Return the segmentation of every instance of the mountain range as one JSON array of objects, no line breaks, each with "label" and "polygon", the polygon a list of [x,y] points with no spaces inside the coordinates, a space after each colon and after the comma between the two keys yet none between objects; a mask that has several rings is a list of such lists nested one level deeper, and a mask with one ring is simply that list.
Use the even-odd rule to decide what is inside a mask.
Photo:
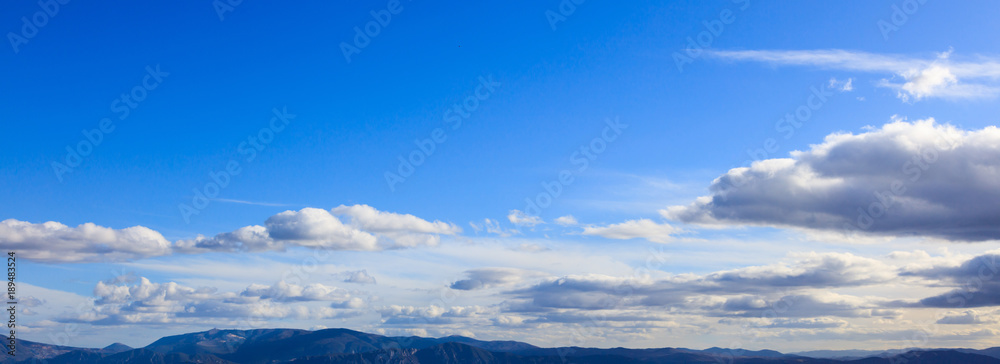
[{"label": "mountain range", "polygon": [[699,350],[679,348],[638,349],[616,348],[604,349],[576,347],[543,348],[517,341],[483,341],[461,336],[450,336],[441,338],[407,337],[391,337],[343,329],[327,329],[315,331],[292,329],[214,330],[164,337],[142,348],[134,348],[118,343],[99,349],[53,345],[17,339],[17,357],[4,354],[0,359],[0,364],[17,363],[102,363],[124,364],[129,363],[171,364],[176,363],[248,364],[279,363],[309,364],[313,363],[388,364],[530,364],[607,363],[665,364],[672,363],[761,363],[778,364],[849,363],[856,364],[901,363],[913,364],[928,363],[1000,363],[1000,347],[985,349],[912,349],[889,351],[815,351],[785,354],[775,351],[714,348]]}]

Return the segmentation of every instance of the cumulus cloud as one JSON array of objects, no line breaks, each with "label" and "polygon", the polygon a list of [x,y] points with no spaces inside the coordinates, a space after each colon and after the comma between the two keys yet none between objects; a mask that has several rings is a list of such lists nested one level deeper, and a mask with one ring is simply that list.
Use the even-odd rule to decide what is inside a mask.
[{"label": "cumulus cloud", "polygon": [[[768,298],[779,301],[784,297],[802,302],[799,306],[800,317],[809,317],[815,312],[817,317],[824,308],[845,311],[839,315],[850,316],[873,315],[874,304],[861,304],[862,300],[851,301],[841,296],[818,295],[812,294],[804,296],[795,292],[807,289],[857,287],[886,283],[896,278],[896,268],[875,260],[846,253],[810,253],[796,255],[794,260],[773,265],[753,266],[701,275],[679,275],[657,280],[614,277],[600,275],[570,276],[542,281],[530,287],[509,291],[514,299],[508,304],[512,312],[537,312],[555,309],[572,309],[601,310],[634,307],[669,307],[701,310],[714,309],[721,315],[749,314],[753,310],[759,311],[770,305]],[[851,305],[830,306],[831,302],[854,302],[859,304]]]},{"label": "cumulus cloud", "polygon": [[553,221],[558,224],[564,226],[573,226],[578,224],[578,222],[574,216],[570,215],[566,215],[557,218]]},{"label": "cumulus cloud", "polygon": [[[1000,62],[994,59],[982,58],[973,60],[957,61],[952,60],[952,51],[942,52],[931,58],[918,58],[895,55],[882,55],[842,50],[774,51],[748,50],[746,51],[709,51],[709,55],[725,59],[762,62],[779,65],[813,66],[828,69],[874,73],[890,73],[895,78],[902,78],[902,83],[886,79],[879,80],[877,86],[895,89],[899,98],[905,102],[916,101],[926,98],[964,99],[987,98],[995,97],[1000,90],[995,83],[1000,76]],[[849,81],[841,90],[848,91],[852,88]]]},{"label": "cumulus cloud", "polygon": [[7,249],[17,251],[18,255],[29,260],[51,263],[74,262],[123,261],[165,255],[171,254],[171,244],[160,233],[142,226],[137,226],[120,229],[115,229],[87,223],[72,227],[57,222],[33,223],[11,219],[0,222],[0,243]]},{"label": "cumulus cloud", "polygon": [[619,239],[623,240],[627,239],[640,238],[659,243],[668,243],[671,239],[671,235],[681,231],[680,230],[666,223],[660,224],[648,219],[639,219],[637,220],[631,220],[621,223],[604,226],[590,226],[584,227],[582,234],[587,235],[599,236],[611,239]]},{"label": "cumulus cloud", "polygon": [[727,301],[723,307],[725,314],[746,317],[761,317],[778,316],[792,318],[811,318],[824,316],[847,317],[872,317],[879,316],[888,317],[899,316],[898,311],[882,308],[884,302],[867,298],[824,292],[823,293],[797,294],[784,296],[772,301],[764,301],[763,305],[755,304],[743,300]]},{"label": "cumulus cloud", "polygon": [[477,321],[481,324],[489,323],[489,318],[495,316],[497,309],[483,306],[453,306],[445,308],[434,305],[422,307],[394,305],[375,308],[377,312],[381,315],[383,324],[404,327],[424,327],[430,325],[468,324]]},{"label": "cumulus cloud", "polygon": [[180,241],[175,244],[178,251],[193,253],[207,251],[249,251],[282,250],[289,246],[298,246],[323,249],[368,251],[438,245],[441,235],[454,235],[462,231],[456,225],[438,221],[430,222],[408,214],[401,214],[379,211],[367,205],[341,206],[329,211],[315,208],[307,208],[297,211],[285,211],[267,219],[264,226],[248,226],[229,233],[223,233],[211,238],[199,237],[195,239]]},{"label": "cumulus cloud", "polygon": [[514,209],[510,211],[507,217],[510,222],[516,225],[521,225],[531,227],[544,223],[542,219],[537,216],[533,216],[529,215],[522,211]]},{"label": "cumulus cloud", "polygon": [[972,307],[1000,306],[1000,253],[981,255],[963,262],[961,265],[953,267],[936,267],[907,274],[914,275],[940,280],[946,285],[955,288],[945,293],[920,300],[920,304],[931,307],[959,308]]},{"label": "cumulus cloud", "polygon": [[483,268],[465,271],[465,275],[469,278],[453,282],[449,288],[460,290],[475,290],[510,285],[522,282],[530,278],[540,277],[540,273],[536,272],[513,268]]},{"label": "cumulus cloud", "polygon": [[858,256],[848,253],[809,253],[794,255],[798,258],[793,264],[783,263],[761,266],[754,266],[708,274],[705,279],[718,285],[730,285],[742,287],[810,287],[815,288],[859,286],[888,282],[896,277],[896,268],[874,259]]},{"label": "cumulus cloud", "polygon": [[380,211],[368,205],[360,205],[346,206],[342,205],[331,210],[333,214],[349,218],[349,225],[357,229],[373,233],[380,238],[380,243],[384,246],[396,248],[402,247],[429,246],[438,245],[440,235],[455,235],[462,232],[461,228],[453,224],[437,221],[430,222],[409,214],[402,214]]},{"label": "cumulus cloud", "polygon": [[709,196],[704,196],[687,206],[672,206],[660,212],[669,219],[705,225],[758,225],[805,228],[840,232],[848,234],[863,233],[893,236],[928,236],[960,241],[980,241],[1000,238],[1000,204],[991,202],[1000,200],[1000,189],[996,188],[1000,175],[1000,129],[993,127],[967,131],[929,119],[913,122],[898,120],[860,134],[838,133],[828,135],[822,143],[812,146],[809,150],[792,152],[790,158],[759,160],[747,167],[734,168],[712,182]]},{"label": "cumulus cloud", "polygon": [[358,309],[366,307],[366,301],[358,297],[352,297],[344,301],[339,302],[335,302],[330,305],[331,308],[344,309]]},{"label": "cumulus cloud", "polygon": [[411,215],[379,211],[367,205],[341,206],[329,211],[308,207],[298,211],[285,211],[268,218],[263,225],[251,225],[210,237],[201,236],[171,243],[158,232],[142,226],[117,229],[86,223],[73,228],[56,222],[33,223],[10,219],[0,222],[0,243],[17,251],[26,259],[51,263],[74,262],[117,262],[180,253],[280,251],[293,246],[321,249],[368,251],[438,245],[441,235],[455,235],[462,231],[456,225],[438,221],[427,221]]},{"label": "cumulus cloud", "polygon": [[47,301],[31,296],[24,296],[26,297],[21,297],[18,301],[19,304],[26,307],[39,307],[45,304]]},{"label": "cumulus cloud", "polygon": [[349,283],[366,284],[376,284],[376,279],[372,276],[368,274],[367,270],[361,270],[343,272],[340,274],[347,277],[342,281]]},{"label": "cumulus cloud", "polygon": [[255,284],[250,286],[239,294],[243,297],[253,297],[263,299],[268,299],[277,302],[308,301],[346,301],[350,296],[346,290],[317,283],[304,286],[289,284],[283,281],[280,281],[270,286]]},{"label": "cumulus cloud", "polygon": [[979,312],[975,310],[967,310],[959,312],[949,312],[944,314],[936,323],[940,324],[957,325],[968,325],[989,324],[993,324],[999,321],[995,314],[987,314]]},{"label": "cumulus cloud", "polygon": [[180,253],[280,251],[293,246],[321,249],[366,251],[438,245],[441,235],[454,235],[463,231],[455,225],[439,221],[427,221],[412,215],[379,211],[368,205],[341,206],[329,211],[309,207],[298,211],[285,211],[270,217],[261,225],[251,225],[210,237],[201,236],[171,243],[158,232],[143,226],[116,229],[89,223],[71,227],[56,222],[34,223],[12,219],[0,221],[0,244],[15,250],[25,259],[49,263],[118,262]]}]

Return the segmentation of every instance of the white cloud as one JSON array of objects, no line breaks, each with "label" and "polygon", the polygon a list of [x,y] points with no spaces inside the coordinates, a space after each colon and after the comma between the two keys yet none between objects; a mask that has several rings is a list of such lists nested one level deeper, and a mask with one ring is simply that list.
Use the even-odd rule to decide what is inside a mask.
[{"label": "white cloud", "polygon": [[531,227],[544,223],[544,222],[540,217],[527,215],[526,213],[516,209],[510,211],[507,217],[510,222],[516,225],[521,225]]},{"label": "white cloud", "polygon": [[564,226],[571,226],[578,225],[578,220],[577,222],[576,218],[571,215],[567,215],[556,218],[554,221],[558,224]]},{"label": "white cloud", "polygon": [[691,205],[670,207],[660,212],[669,219],[708,225],[758,225],[807,228],[842,233],[848,236],[861,233],[892,236],[932,236],[951,240],[974,241],[1000,239],[1000,204],[990,202],[1000,200],[1000,189],[995,188],[1000,175],[1000,129],[989,127],[980,130],[966,131],[928,119],[911,123],[899,120],[860,134],[838,133],[827,136],[822,144],[812,145],[809,150],[792,152],[790,158],[760,160],[748,167],[734,168],[712,182],[710,195],[699,198]]},{"label": "white cloud", "polygon": [[469,224],[477,233],[485,230],[488,234],[494,234],[503,237],[511,237],[509,236],[520,234],[520,232],[516,229],[505,229],[501,227],[499,221],[487,218],[480,224],[473,222],[469,222]]},{"label": "white cloud", "polygon": [[340,274],[347,276],[346,277],[343,282],[362,284],[376,284],[376,279],[372,276],[368,274],[367,270],[363,270],[351,271],[344,272]]},{"label": "white cloud", "polygon": [[454,225],[438,221],[431,222],[413,216],[379,211],[367,205],[341,206],[329,211],[315,208],[307,208],[297,211],[285,211],[267,219],[264,226],[248,226],[229,233],[223,233],[211,238],[200,237],[196,239],[179,241],[175,245],[178,251],[192,253],[207,251],[253,251],[282,250],[289,246],[298,246],[322,249],[367,251],[437,245],[441,234],[452,235],[462,231]]},{"label": "white cloud", "polygon": [[[818,253],[792,254],[793,260],[772,265],[752,266],[700,275],[680,275],[657,279],[600,275],[572,275],[554,279],[544,279],[532,286],[512,291],[513,299],[508,301],[506,310],[513,312],[547,312],[554,309],[600,310],[651,307],[671,307],[707,315],[753,316],[775,305],[780,301],[797,307],[795,312],[787,313],[786,317],[814,317],[832,315],[848,317],[864,317],[895,314],[879,306],[886,301],[836,294],[819,290],[872,286],[891,282],[897,278],[897,268],[877,260],[844,253]],[[825,313],[835,309],[842,312],[836,313]]]},{"label": "white cloud", "polygon": [[[1000,75],[1000,62],[994,59],[983,58],[967,61],[952,61],[951,51],[941,53],[932,59],[916,58],[894,55],[880,55],[862,52],[838,50],[784,51],[771,51],[749,50],[747,51],[712,51],[708,54],[721,58],[748,61],[755,61],[781,65],[813,66],[828,69],[874,73],[889,73],[904,80],[902,84],[883,79],[876,85],[897,90],[897,96],[905,102],[916,101],[927,98],[964,99],[989,98],[995,97],[1000,91],[996,82]],[[848,91],[852,88],[850,78],[841,90]]]},{"label": "white cloud", "polygon": [[56,222],[32,223],[11,219],[0,222],[0,244],[15,249],[26,259],[43,262],[117,262],[180,253],[280,251],[292,246],[336,250],[370,251],[438,245],[441,235],[456,235],[462,230],[451,223],[423,220],[412,215],[383,212],[366,205],[341,206],[329,211],[315,208],[306,208],[296,211],[285,211],[268,218],[263,225],[250,225],[209,238],[202,236],[171,243],[158,232],[142,226],[115,229],[88,223],[72,228]]},{"label": "white cloud", "polygon": [[57,222],[33,223],[11,219],[0,222],[0,243],[7,249],[16,251],[19,256],[30,260],[50,263],[73,262],[124,261],[142,258],[166,255],[171,253],[170,242],[159,233],[143,226],[137,226],[121,229],[116,229],[85,223],[73,228]]},{"label": "white cloud", "polygon": [[377,238],[372,234],[356,227],[347,225],[328,211],[314,208],[306,208],[299,211],[286,211],[268,218],[266,222],[266,233],[272,239],[292,245],[339,250],[377,250]]},{"label": "white cloud", "polygon": [[346,290],[317,283],[312,284],[305,286],[301,286],[287,283],[282,280],[270,286],[255,284],[252,285],[239,294],[244,297],[254,297],[264,299],[268,299],[276,302],[295,301],[345,301],[351,297]]},{"label": "white cloud", "polygon": [[975,310],[966,310],[964,311],[953,311],[945,313],[942,316],[936,323],[940,324],[961,325],[995,324],[995,323],[1000,322],[1000,318],[996,313],[998,312],[986,313]]},{"label": "white cloud", "polygon": [[828,83],[828,87],[836,89],[842,92],[848,92],[853,91],[853,79],[849,78],[845,81],[840,81],[835,78],[831,78]]},{"label": "white cloud", "polygon": [[331,210],[333,214],[348,217],[351,225],[357,228],[374,233],[416,233],[450,235],[461,233],[461,229],[453,224],[437,221],[430,222],[410,214],[402,214],[380,211],[368,205],[355,205],[349,206],[341,205]]},{"label": "white cloud", "polygon": [[315,307],[288,304],[288,302],[332,302],[332,305],[347,309],[358,306],[358,300],[342,289],[317,283],[301,286],[280,281],[270,286],[252,284],[241,292],[220,292],[214,287],[191,288],[174,282],[154,283],[144,277],[131,285],[123,285],[100,282],[94,288],[95,299],[92,307],[61,316],[57,321],[66,322],[84,322],[96,325],[203,324],[207,322],[232,325],[243,320],[244,325],[249,320],[263,320],[291,318],[300,319],[321,319],[348,315],[346,311],[323,306]]},{"label": "white cloud", "polygon": [[485,289],[500,286],[506,286],[523,282],[525,280],[542,276],[541,273],[527,270],[512,268],[481,268],[466,271],[465,273],[468,278],[454,282],[450,286],[450,288],[460,290],[470,290]]},{"label": "white cloud", "polygon": [[660,224],[648,219],[641,219],[625,221],[621,223],[604,226],[585,226],[582,235],[589,235],[600,236],[611,239],[625,239],[642,238],[653,242],[666,243],[671,240],[671,235],[680,232],[680,230],[666,223]]},{"label": "white cloud", "polygon": [[451,306],[446,308],[435,305],[421,307],[397,305],[377,307],[376,311],[381,315],[383,324],[398,327],[413,327],[426,329],[428,325],[454,325],[460,327],[476,323],[480,325],[488,324],[498,311],[496,307],[473,306]]}]

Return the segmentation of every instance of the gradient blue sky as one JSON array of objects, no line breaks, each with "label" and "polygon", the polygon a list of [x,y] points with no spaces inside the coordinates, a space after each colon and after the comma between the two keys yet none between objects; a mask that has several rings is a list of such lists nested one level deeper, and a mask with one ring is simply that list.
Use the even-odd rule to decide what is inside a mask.
[{"label": "gradient blue sky", "polygon": [[[366,270],[379,280],[371,292],[354,292],[371,309],[342,323],[332,319],[321,325],[391,333],[474,334],[482,338],[509,338],[518,329],[492,324],[416,328],[394,324],[386,307],[394,305],[430,306],[420,289],[444,289],[470,270],[511,266],[528,271],[470,302],[488,308],[543,285],[539,280],[591,273],[625,277],[653,248],[668,251],[672,263],[656,270],[663,275],[697,274],[775,264],[791,254],[852,254],[878,260],[899,251],[928,251],[928,262],[954,266],[999,247],[996,234],[969,244],[961,237],[904,229],[875,233],[875,242],[840,242],[810,234],[830,229],[784,221],[747,219],[724,226],[659,213],[669,206],[687,205],[709,192],[713,180],[742,165],[771,137],[778,148],[766,158],[785,158],[838,132],[869,133],[896,119],[909,126],[931,118],[972,133],[997,124],[997,2],[925,3],[885,38],[879,28],[903,1],[780,2],[585,1],[553,28],[545,13],[559,10],[560,1],[444,4],[402,0],[402,10],[348,63],[341,50],[387,1],[280,3],[244,1],[220,18],[212,2],[66,3],[26,42],[0,51],[5,142],[0,145],[0,217],[37,224],[52,220],[73,227],[87,222],[117,230],[138,225],[154,230],[171,242],[233,231],[288,210],[358,205],[455,225],[463,232],[444,235],[436,247],[342,252],[324,268],[332,272]],[[222,266],[256,272],[259,266],[294,266],[309,250],[295,246],[284,251],[187,254],[64,262],[27,258],[20,271],[22,282],[54,292],[32,294],[51,304],[96,296],[94,285],[129,270],[156,283],[176,282],[189,287],[210,286],[237,292],[251,284],[273,285],[280,277],[252,274],[241,280],[224,275]],[[529,338],[541,345],[728,347],[738,327],[703,312],[694,322],[637,329],[626,323],[608,330],[607,337],[571,342],[554,338],[567,327],[535,328]],[[574,169],[573,152],[600,136],[609,118],[629,126],[536,217],[544,223],[526,225],[508,217],[564,170]],[[102,346],[116,340],[142,346],[160,335],[199,330],[222,324],[136,324],[134,338],[119,337],[121,332],[77,318],[90,334],[69,344]],[[959,76],[955,84],[930,83],[921,95],[886,84],[920,83],[920,77],[890,66],[857,67],[858,56],[878,64],[886,56],[901,63],[938,61]],[[872,333],[793,340],[777,336],[758,346],[783,349],[897,347],[901,341],[866,341]],[[178,209],[232,159],[242,169],[208,206],[185,221]],[[115,128],[78,166],[59,177],[52,167],[106,117],[114,118]],[[437,128],[445,128],[447,137],[406,180],[390,188],[384,177]],[[296,116],[251,162],[244,159],[239,144],[268,125],[276,107]],[[112,102],[141,83],[149,66],[170,74],[122,121]],[[65,307],[50,307],[50,312],[24,316],[25,338],[45,342],[68,321]],[[726,10],[734,15],[705,51],[679,70],[673,58]],[[774,123],[799,108],[819,86],[836,90],[788,139]],[[532,269],[515,256],[484,257],[528,243],[561,252],[567,261],[546,272],[543,258]],[[500,84],[455,130],[446,120],[448,110],[475,93],[482,77]],[[0,19],[1,29],[21,35],[22,20],[42,10],[36,2],[7,3]],[[642,219],[669,227],[624,234],[594,229]],[[992,337],[924,343],[928,345],[980,346]],[[855,57],[841,63],[824,63],[822,54],[831,49]],[[310,328],[316,321],[288,319],[268,325]],[[496,221],[503,234],[476,230],[486,218]],[[844,331],[876,321],[870,317],[833,326]],[[669,339],[688,329],[701,332],[677,342]],[[340,281],[314,277],[305,282],[335,286]],[[554,224],[561,216],[573,216],[578,224]],[[4,245],[26,244],[15,237],[0,237]],[[215,263],[201,274],[183,268]],[[952,86],[974,85],[972,95]],[[982,189],[996,191],[994,179]],[[752,51],[775,51],[766,57]]]}]

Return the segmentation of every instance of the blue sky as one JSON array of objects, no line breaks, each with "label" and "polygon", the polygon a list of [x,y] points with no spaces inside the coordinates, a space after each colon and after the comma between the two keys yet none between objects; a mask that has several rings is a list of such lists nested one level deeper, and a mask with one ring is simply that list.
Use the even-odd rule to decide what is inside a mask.
[{"label": "blue sky", "polygon": [[[94,285],[133,271],[120,285],[175,283],[252,295],[248,286],[277,284],[281,277],[246,273],[267,265],[286,270],[333,241],[328,237],[254,247],[247,241],[212,238],[248,226],[267,225],[271,238],[281,240],[269,218],[290,210],[287,219],[328,219],[329,210],[355,232],[316,273],[298,283],[335,287],[364,302],[342,321],[337,310],[321,325],[398,334],[471,334],[484,338],[506,338],[537,319],[555,326],[532,326],[531,340],[545,345],[652,346],[685,331],[693,337],[677,344],[695,347],[730,346],[734,329],[719,312],[685,312],[686,316],[614,323],[606,336],[568,343],[554,338],[571,324],[518,311],[511,303],[524,298],[541,304],[548,279],[594,275],[624,279],[647,260],[649,250],[666,249],[673,263],[653,269],[653,280],[781,264],[797,267],[833,259],[870,259],[903,277],[918,267],[954,267],[999,248],[988,198],[948,193],[996,192],[993,128],[998,113],[995,2],[953,4],[879,1],[767,3],[761,2],[539,2],[446,5],[404,0],[395,6],[387,2],[273,4],[245,1],[221,13],[209,2],[98,5],[68,1],[28,38],[21,22],[44,10],[35,2],[10,3],[0,20],[10,45],[1,55],[5,93],[1,105],[7,139],[0,147],[0,217],[30,224],[7,227],[0,242],[26,252],[20,279],[38,289],[39,315],[24,315],[25,338],[42,341],[68,322],[80,322],[92,335],[70,344],[95,346],[122,340],[111,327],[141,327],[130,345],[143,345],[160,335],[210,328],[175,317],[130,323],[104,304]],[[700,196],[719,196],[712,182],[747,164],[757,148],[772,148],[758,159],[788,158],[791,151],[805,151],[801,163],[831,158],[811,145],[840,146],[826,136],[851,132],[860,139],[845,154],[849,165],[891,160],[890,146],[919,145],[929,133],[968,139],[969,150],[941,152],[954,168],[913,182],[914,197],[978,204],[929,229],[923,205],[910,201],[855,243],[826,235],[838,232],[817,211],[834,215],[854,208],[824,210],[814,187],[791,201],[772,199],[773,190],[744,189],[736,200],[761,203],[691,205]],[[846,320],[825,315],[791,318],[837,333],[809,333],[810,343],[780,341],[797,332],[771,328],[775,338],[758,346],[783,349],[898,347],[900,340],[864,341],[877,320],[918,320],[904,313]],[[435,307],[418,289],[437,290],[480,273],[485,286],[451,307],[476,306],[493,316],[478,321],[411,327],[392,320],[408,314],[392,306]],[[88,222],[113,231],[141,225],[168,245],[150,250],[135,249],[134,232],[108,237],[73,229]],[[182,210],[232,162],[239,169],[197,215]],[[75,167],[65,169],[68,148],[77,150],[106,117],[114,128]],[[359,52],[345,58],[342,43],[355,45],[355,28],[373,24],[373,12],[392,16]],[[926,345],[977,346],[983,328],[971,324]],[[790,134],[775,123],[809,103],[818,88],[829,94]],[[525,206],[560,178],[561,170],[573,174],[549,207],[533,212]],[[898,288],[890,300],[921,299],[902,294],[904,277],[848,288],[835,294],[864,297],[881,284]],[[398,183],[387,183],[387,173],[400,173],[399,160],[417,152],[424,160]],[[90,299],[94,314],[75,317],[60,303]],[[376,276],[377,285],[346,282],[338,274],[363,270]],[[28,237],[27,231],[51,220],[70,230]],[[761,185],[777,186],[778,162],[760,168]],[[283,316],[267,326],[313,327],[313,320]],[[236,280],[214,267],[199,273],[181,268],[216,263],[241,272]],[[327,308],[351,301],[342,295],[302,301]],[[880,186],[888,177],[866,170],[873,178],[850,188]],[[429,155],[417,145],[436,136],[444,136]],[[893,7],[917,5],[903,22]],[[762,215],[760,206],[796,206]],[[692,62],[677,67],[676,54],[693,55]],[[641,309],[650,314],[671,309],[665,304]],[[917,296],[938,295],[929,282]],[[712,39],[696,50],[687,39]],[[577,152],[604,144],[591,158]],[[878,300],[877,309],[907,310]],[[743,299],[732,292],[706,300]],[[835,254],[820,260],[794,254]],[[211,325],[239,326],[221,317]],[[604,132],[616,119],[622,129]],[[292,303],[268,302],[279,309]]]}]

